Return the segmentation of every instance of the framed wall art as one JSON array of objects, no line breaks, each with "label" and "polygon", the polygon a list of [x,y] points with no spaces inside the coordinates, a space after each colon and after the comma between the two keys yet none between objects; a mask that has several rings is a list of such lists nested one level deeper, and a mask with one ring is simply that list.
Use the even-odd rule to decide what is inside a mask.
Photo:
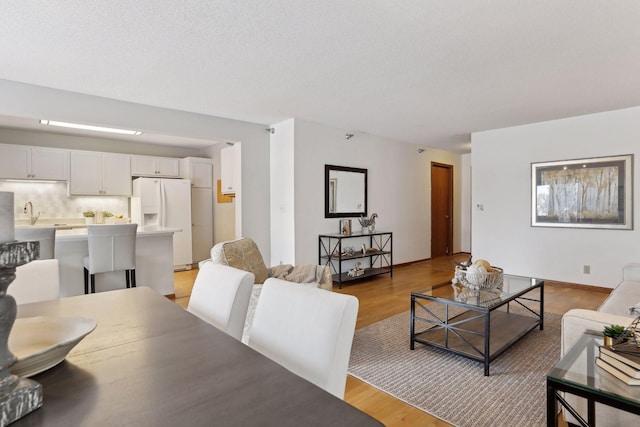
[{"label": "framed wall art", "polygon": [[531,225],[541,227],[597,228],[633,230],[633,155],[619,155],[615,156],[535,163],[531,167],[532,194]]}]

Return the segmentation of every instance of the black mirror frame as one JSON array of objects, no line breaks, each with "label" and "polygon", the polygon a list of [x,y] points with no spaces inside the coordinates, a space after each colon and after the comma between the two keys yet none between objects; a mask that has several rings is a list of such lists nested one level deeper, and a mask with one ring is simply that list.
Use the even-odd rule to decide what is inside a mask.
[{"label": "black mirror frame", "polygon": [[[325,165],[325,218],[341,218],[367,216],[368,206],[368,171],[367,169],[330,165]],[[329,203],[330,171],[338,171],[360,173],[364,173],[364,212],[329,212]]]}]

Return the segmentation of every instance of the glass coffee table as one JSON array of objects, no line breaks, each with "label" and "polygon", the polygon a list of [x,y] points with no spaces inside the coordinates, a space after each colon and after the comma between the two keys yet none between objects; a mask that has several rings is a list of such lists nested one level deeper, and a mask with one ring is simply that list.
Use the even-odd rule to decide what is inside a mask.
[{"label": "glass coffee table", "polygon": [[[458,285],[454,286],[454,294],[449,297],[434,297],[434,289],[444,284],[411,293],[411,338],[410,347],[413,351],[416,342],[446,350],[484,363],[484,374],[488,377],[490,362],[521,338],[536,327],[543,329],[544,281],[539,279],[518,276],[504,275],[503,289],[475,291],[463,288]],[[512,303],[524,308],[515,313],[509,308]],[[538,298],[535,294],[525,295],[535,290],[539,290]],[[527,306],[524,301],[530,301]]]},{"label": "glass coffee table", "polygon": [[[629,386],[596,366],[595,359],[599,352],[599,346],[603,344],[602,334],[594,331],[587,331],[554,367],[547,373],[547,426],[557,426],[558,402],[584,426],[596,426],[596,402],[636,414],[640,414],[640,386]],[[585,398],[587,402],[587,421],[563,398],[560,392],[564,392]]]}]

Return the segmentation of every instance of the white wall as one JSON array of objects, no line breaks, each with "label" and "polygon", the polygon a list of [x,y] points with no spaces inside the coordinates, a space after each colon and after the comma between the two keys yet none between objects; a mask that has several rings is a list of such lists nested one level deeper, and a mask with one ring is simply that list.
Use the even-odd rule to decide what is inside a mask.
[{"label": "white wall", "polygon": [[276,131],[270,136],[270,160],[271,216],[271,264],[295,264],[295,226],[294,167],[294,118],[270,126]]},{"label": "white wall", "polygon": [[[107,126],[123,128],[134,128],[164,135],[172,135],[218,141],[231,141],[242,142],[242,205],[241,209],[243,234],[255,240],[266,259],[270,259],[269,160],[269,133],[265,131],[265,125],[131,103],[19,83],[0,79],[0,115],[4,115],[37,120],[46,117],[62,121],[90,123],[98,123]],[[207,155],[207,149],[190,155]]]},{"label": "white wall", "polygon": [[460,175],[461,179],[461,196],[460,200],[461,214],[461,236],[460,251],[470,253],[471,251],[471,230],[472,226],[471,221],[472,208],[471,201],[472,197],[471,192],[471,154],[469,153],[461,156],[461,171]]},{"label": "white wall", "polygon": [[[356,133],[353,138],[346,140],[345,133],[354,133],[301,120],[295,118],[294,133],[294,167],[295,235],[295,263],[301,264],[318,262],[318,234],[338,232],[338,219],[324,219],[324,164],[330,164],[368,169],[368,215],[378,212],[377,230],[394,232],[394,264],[430,258],[430,225],[430,169],[432,161],[454,165],[455,200],[454,205],[454,251],[460,251],[460,155],[439,150],[427,149],[422,153],[418,153],[419,146],[397,142],[369,135]],[[353,228],[359,227],[358,221],[354,219]]]},{"label": "white wall", "polygon": [[[638,222],[638,209],[634,214],[635,231],[616,230],[531,227],[531,162],[537,162],[627,154],[637,155],[640,150],[640,107],[627,109],[472,134],[472,204],[473,208],[472,251],[475,258],[485,258],[495,265],[503,267],[507,273],[613,288],[620,280],[622,266],[626,263],[640,261]],[[638,200],[639,174],[634,175],[634,200]],[[591,275],[583,274],[583,265],[591,265]],[[475,204],[483,204],[484,210],[479,210]]]}]

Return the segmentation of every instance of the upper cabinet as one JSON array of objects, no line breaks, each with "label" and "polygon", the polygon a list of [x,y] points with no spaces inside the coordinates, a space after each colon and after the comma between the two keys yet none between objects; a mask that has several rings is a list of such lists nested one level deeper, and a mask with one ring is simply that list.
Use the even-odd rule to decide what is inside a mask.
[{"label": "upper cabinet", "polygon": [[149,156],[131,155],[131,176],[166,177],[171,177],[175,178],[180,176],[180,159],[174,158]]},{"label": "upper cabinet", "polygon": [[50,180],[55,180],[64,181],[68,179],[69,161],[69,150],[41,147],[34,147],[15,145],[10,145],[0,144],[0,178],[17,179]]},{"label": "upper cabinet", "polygon": [[221,159],[221,192],[224,194],[235,194],[240,184],[241,158],[240,144],[234,144],[233,146],[227,147],[220,151]]},{"label": "upper cabinet", "polygon": [[192,187],[197,188],[213,188],[213,163],[212,159],[204,158],[188,157],[181,160],[181,174],[182,178],[190,179]]},{"label": "upper cabinet", "polygon": [[78,151],[72,150],[70,157],[69,195],[99,195],[122,196],[131,196],[131,156],[122,154],[84,151]]}]

